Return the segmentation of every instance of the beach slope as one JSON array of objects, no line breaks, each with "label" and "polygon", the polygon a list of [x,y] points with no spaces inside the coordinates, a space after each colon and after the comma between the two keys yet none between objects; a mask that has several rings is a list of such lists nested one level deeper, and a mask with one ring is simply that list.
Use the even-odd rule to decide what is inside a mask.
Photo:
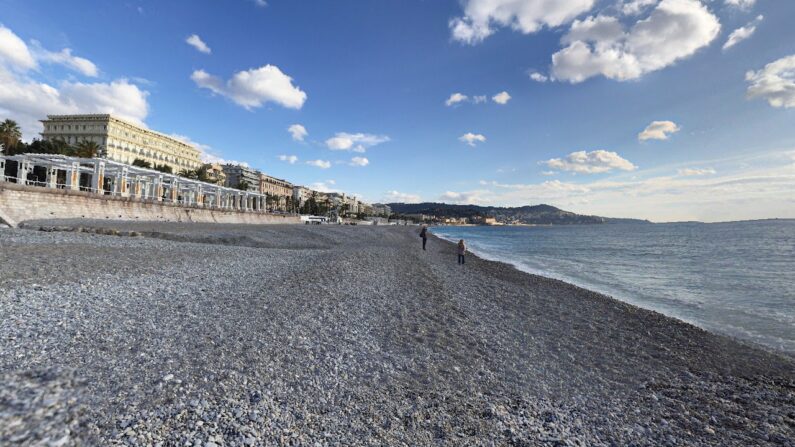
[{"label": "beach slope", "polygon": [[416,227],[266,226],[70,221],[28,224],[48,231],[0,229],[0,445],[29,445],[42,440],[69,445],[490,445],[706,445],[737,446],[795,445],[795,364],[792,360],[556,280],[522,273],[507,265],[468,256],[466,266],[457,265],[455,246],[432,236],[423,252]]}]

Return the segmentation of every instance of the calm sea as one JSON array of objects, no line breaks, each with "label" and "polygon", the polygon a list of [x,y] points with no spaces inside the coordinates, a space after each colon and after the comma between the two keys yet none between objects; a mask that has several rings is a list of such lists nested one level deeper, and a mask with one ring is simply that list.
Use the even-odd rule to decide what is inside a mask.
[{"label": "calm sea", "polygon": [[484,258],[511,263],[521,270],[559,279],[692,323],[705,329],[761,344],[795,355],[795,220],[758,221],[710,224],[690,223],[656,224],[620,224],[546,227],[434,227],[431,231],[441,237],[452,240],[465,239],[473,252]]}]

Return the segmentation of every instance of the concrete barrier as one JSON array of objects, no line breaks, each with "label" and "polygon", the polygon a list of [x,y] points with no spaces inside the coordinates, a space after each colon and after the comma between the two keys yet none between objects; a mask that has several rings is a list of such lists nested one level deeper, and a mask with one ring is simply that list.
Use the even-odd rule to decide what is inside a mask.
[{"label": "concrete barrier", "polygon": [[44,219],[101,219],[141,221],[190,222],[247,224],[300,224],[300,218],[296,215],[283,215],[254,212],[215,210],[155,202],[143,201],[133,198],[102,196],[92,193],[30,186],[2,182],[0,186],[0,221],[14,227],[25,221]]}]

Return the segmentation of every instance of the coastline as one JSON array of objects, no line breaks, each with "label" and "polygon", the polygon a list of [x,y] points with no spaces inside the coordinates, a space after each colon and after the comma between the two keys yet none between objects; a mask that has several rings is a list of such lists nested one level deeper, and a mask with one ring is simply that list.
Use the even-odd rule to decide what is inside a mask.
[{"label": "coastline", "polygon": [[[284,435],[303,443],[320,442],[434,445],[532,443],[611,444],[775,445],[794,436],[795,414],[786,411],[795,403],[795,362],[779,353],[769,352],[562,281],[525,273],[506,263],[470,256],[465,267],[456,266],[454,245],[432,234],[427,252],[421,252],[415,227],[255,226],[98,222],[42,224],[136,232],[147,237],[118,237],[83,233],[0,230],[0,313],[14,323],[0,330],[0,373],[8,379],[0,393],[22,396],[17,387],[56,387],[86,407],[66,409],[57,415],[77,436],[131,444],[131,438],[183,442],[185,436],[215,443],[220,432],[224,445],[242,445],[247,437],[275,442]],[[52,375],[31,374],[45,368]]]}]

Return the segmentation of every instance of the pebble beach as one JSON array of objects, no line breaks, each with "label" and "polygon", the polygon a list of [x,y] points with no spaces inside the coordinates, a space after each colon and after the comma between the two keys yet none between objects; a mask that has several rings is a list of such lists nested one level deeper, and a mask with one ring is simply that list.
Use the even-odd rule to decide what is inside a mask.
[{"label": "pebble beach", "polygon": [[563,282],[520,272],[509,265],[468,256],[465,266],[456,265],[456,246],[432,236],[423,252],[417,227],[273,225],[269,226],[90,221],[29,222],[24,229],[0,229],[0,445],[70,446],[87,445],[164,446],[505,446],[683,446],[795,446],[795,362],[791,357],[737,341]]}]

